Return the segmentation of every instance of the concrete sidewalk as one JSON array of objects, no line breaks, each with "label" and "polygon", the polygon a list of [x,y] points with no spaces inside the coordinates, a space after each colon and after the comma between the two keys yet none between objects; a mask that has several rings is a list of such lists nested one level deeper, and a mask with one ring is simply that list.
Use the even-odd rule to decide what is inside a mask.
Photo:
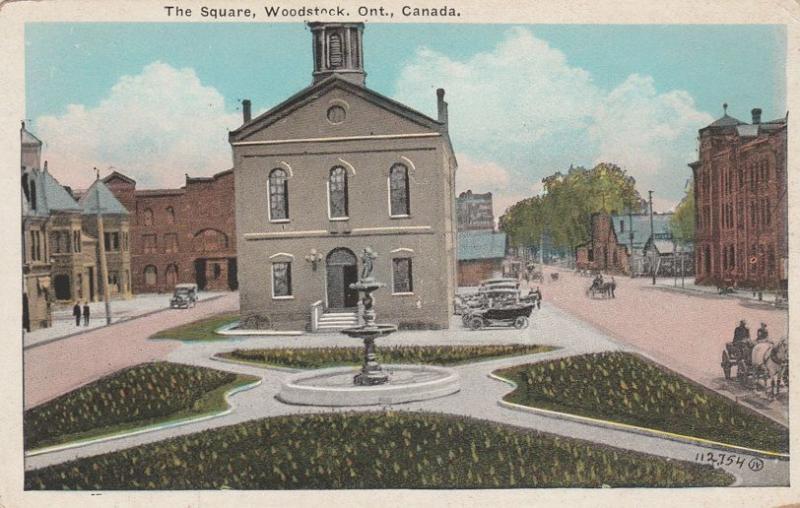
[{"label": "concrete sidewalk", "polygon": [[[23,348],[28,348],[86,332],[90,330],[106,326],[105,303],[101,302],[90,302],[90,323],[85,327],[81,319],[81,326],[76,326],[71,305],[61,306],[53,312],[53,319],[52,326],[23,334]],[[112,313],[111,323],[113,324],[148,315],[169,308],[170,294],[140,294],[129,300],[111,300],[110,305]],[[198,297],[199,301],[204,301],[220,297],[227,293],[221,292],[199,292]]]}]

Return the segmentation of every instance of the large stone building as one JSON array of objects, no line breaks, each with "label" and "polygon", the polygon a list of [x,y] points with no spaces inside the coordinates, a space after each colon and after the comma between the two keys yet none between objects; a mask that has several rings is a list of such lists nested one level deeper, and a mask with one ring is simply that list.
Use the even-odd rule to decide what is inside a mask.
[{"label": "large stone building", "polygon": [[361,271],[360,255],[367,246],[377,251],[373,276],[389,286],[375,293],[379,320],[410,327],[443,328],[449,326],[456,279],[455,198],[454,188],[456,160],[449,138],[444,90],[438,90],[438,119],[433,119],[365,87],[362,42],[363,23],[309,23],[313,40],[314,67],[312,84],[260,116],[251,120],[249,101],[244,103],[244,124],[230,134],[234,163],[241,314],[267,316],[276,329],[321,329],[354,321],[357,294],[349,288]]},{"label": "large stone building", "polygon": [[493,209],[492,193],[488,192],[483,194],[474,194],[470,189],[459,194],[456,203],[456,207],[458,231],[465,231],[476,230],[481,231],[490,230],[494,230],[495,223]]},{"label": "large stone building", "polygon": [[99,251],[97,241],[97,205],[99,197],[101,219],[105,227],[104,237],[109,273],[108,284],[112,296],[130,297],[130,256],[128,246],[128,213],[102,182],[97,181],[78,203],[73,195],[49,173],[46,161],[41,165],[42,142],[26,130],[24,124],[21,130],[22,156],[22,171],[23,293],[23,328],[29,331],[50,326],[52,319],[51,310],[54,303],[69,303],[77,301],[97,301],[102,297],[103,285],[99,271]]},{"label": "large stone building", "polygon": [[699,160],[689,165],[693,170],[696,219],[695,244],[696,282],[702,284],[734,284],[756,288],[787,288],[788,272],[787,135],[787,117],[762,123],[760,109],[752,109],[752,123],[748,124],[728,115],[724,104],[724,116],[699,131]]},{"label": "large stone building", "polygon": [[227,170],[210,177],[186,177],[184,187],[176,189],[136,189],[136,181],[116,171],[102,179],[132,216],[130,228],[132,285],[134,293],[170,292],[177,283],[197,283],[201,290],[225,290],[238,288],[235,234],[234,177],[232,170]]}]

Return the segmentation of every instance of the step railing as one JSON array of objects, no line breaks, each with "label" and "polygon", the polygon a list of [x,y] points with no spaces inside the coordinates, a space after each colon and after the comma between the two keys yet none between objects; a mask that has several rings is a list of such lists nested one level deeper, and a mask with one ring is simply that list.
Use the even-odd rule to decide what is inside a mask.
[{"label": "step railing", "polygon": [[319,320],[323,313],[323,304],[322,299],[311,304],[311,329],[312,333],[318,332],[319,327]]}]

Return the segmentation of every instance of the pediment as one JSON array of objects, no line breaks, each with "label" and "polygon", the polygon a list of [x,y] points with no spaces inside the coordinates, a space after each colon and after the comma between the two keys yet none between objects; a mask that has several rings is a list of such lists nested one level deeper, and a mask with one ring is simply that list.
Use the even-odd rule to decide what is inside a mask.
[{"label": "pediment", "polygon": [[[300,92],[286,101],[249,122],[230,134],[230,142],[245,141],[263,141],[317,139],[360,136],[437,133],[444,129],[444,124],[395,101],[363,87],[347,82],[335,76]],[[431,101],[437,98],[432,94]]]}]

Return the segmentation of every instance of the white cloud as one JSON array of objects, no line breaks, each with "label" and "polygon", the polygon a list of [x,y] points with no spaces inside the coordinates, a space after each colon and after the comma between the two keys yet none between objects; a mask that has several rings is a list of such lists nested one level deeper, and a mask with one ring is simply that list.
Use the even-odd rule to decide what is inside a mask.
[{"label": "white cloud", "polygon": [[510,175],[508,170],[494,162],[480,162],[470,158],[469,156],[463,156],[459,158],[459,164],[456,179],[456,188],[458,192],[466,191],[471,189],[481,193],[490,191],[494,192],[506,188],[510,182]]},{"label": "white cloud", "polygon": [[176,187],[183,184],[185,172],[195,176],[209,175],[231,167],[231,150],[227,140],[227,129],[233,129],[241,123],[239,115],[225,111],[224,98],[215,88],[203,85],[192,68],[177,69],[163,62],[152,62],[136,76],[122,76],[97,106],[70,105],[62,116],[42,116],[35,121],[37,135],[45,141],[45,157],[53,174],[64,184],[85,188],[95,177],[91,167],[96,166],[105,174],[109,165],[136,180],[140,187]]},{"label": "white cloud", "polygon": [[679,89],[659,94],[652,77],[633,74],[610,92],[595,85],[589,72],[569,64],[563,53],[537,37],[528,28],[512,28],[495,48],[459,62],[427,48],[419,48],[414,57],[402,70],[396,85],[395,97],[402,102],[422,108],[434,116],[434,89],[444,87],[449,105],[450,133],[461,164],[467,161],[483,161],[484,167],[493,164],[504,169],[508,177],[500,183],[468,167],[467,171],[473,192],[494,191],[496,201],[504,203],[530,189],[531,195],[541,191],[541,178],[559,170],[564,171],[572,164],[589,167],[600,161],[617,163],[637,179],[637,187],[646,197],[646,190],[653,189],[656,203],[668,208],[682,197],[684,182],[690,173],[687,164],[696,158],[696,130],[711,122],[712,116],[697,110],[690,94]]}]

